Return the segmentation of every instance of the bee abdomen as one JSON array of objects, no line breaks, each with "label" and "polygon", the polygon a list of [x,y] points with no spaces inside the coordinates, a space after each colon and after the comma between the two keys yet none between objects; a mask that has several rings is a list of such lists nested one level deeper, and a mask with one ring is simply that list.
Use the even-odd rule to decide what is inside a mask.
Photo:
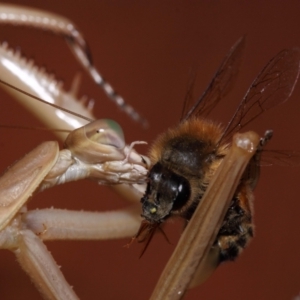
[{"label": "bee abdomen", "polygon": [[222,236],[218,238],[218,246],[220,249],[220,263],[226,261],[232,261],[236,259],[247,245],[252,237],[252,228],[249,228],[249,230],[246,234],[242,235]]},{"label": "bee abdomen", "polygon": [[247,204],[245,207],[243,200],[245,195],[239,195],[234,198],[227,212],[222,226],[218,234],[215,244],[220,250],[220,262],[231,260],[235,260],[247,245],[253,236],[253,229],[251,212]]}]

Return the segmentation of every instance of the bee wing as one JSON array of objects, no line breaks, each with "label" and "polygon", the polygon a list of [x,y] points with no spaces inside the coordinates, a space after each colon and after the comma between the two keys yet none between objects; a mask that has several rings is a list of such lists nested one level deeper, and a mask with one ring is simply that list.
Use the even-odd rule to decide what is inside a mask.
[{"label": "bee wing", "polygon": [[274,165],[285,166],[299,166],[300,164],[300,151],[286,150],[264,150],[262,153],[259,163],[260,166],[270,166]]},{"label": "bee wing", "polygon": [[197,76],[196,67],[192,67],[190,71],[188,84],[187,85],[187,89],[182,110],[180,121],[185,120],[187,115],[187,112],[192,105],[193,101],[193,94],[196,78]]},{"label": "bee wing", "polygon": [[234,44],[218,69],[214,76],[212,80],[205,91],[188,112],[186,113],[190,106],[191,92],[193,85],[193,81],[190,85],[185,101],[181,120],[183,121],[193,116],[201,115],[203,117],[207,116],[210,112],[215,106],[229,91],[233,85],[237,76],[245,43],[245,37],[243,36]]},{"label": "bee wing", "polygon": [[265,111],[278,104],[285,102],[291,95],[293,91],[299,75],[300,59],[300,51],[297,47],[291,49],[287,49],[280,52],[272,59],[268,63],[254,81],[243,98],[230,122],[228,124],[220,140],[220,143],[223,138],[228,139],[237,131],[245,126],[260,115]]}]

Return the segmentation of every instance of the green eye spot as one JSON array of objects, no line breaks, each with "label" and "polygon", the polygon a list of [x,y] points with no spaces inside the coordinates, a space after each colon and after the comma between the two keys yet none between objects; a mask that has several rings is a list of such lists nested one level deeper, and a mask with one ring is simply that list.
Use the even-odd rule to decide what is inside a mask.
[{"label": "green eye spot", "polygon": [[108,127],[112,129],[113,131],[117,133],[120,138],[124,139],[124,136],[123,131],[120,125],[116,122],[110,119],[106,119],[102,120],[105,121],[107,123]]}]

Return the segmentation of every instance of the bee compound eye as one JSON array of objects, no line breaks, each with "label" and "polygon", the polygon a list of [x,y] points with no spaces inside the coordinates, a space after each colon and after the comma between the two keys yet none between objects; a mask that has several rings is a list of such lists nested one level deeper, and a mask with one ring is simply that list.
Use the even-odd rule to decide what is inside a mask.
[{"label": "bee compound eye", "polygon": [[122,129],[119,124],[112,120],[108,119],[100,119],[102,120],[98,120],[91,123],[86,126],[86,135],[90,140],[99,144],[107,145],[116,147],[116,148],[120,149],[124,148],[125,145],[124,136]]},{"label": "bee compound eye", "polygon": [[190,184],[189,184],[188,180],[183,177],[178,178],[177,184],[178,182],[177,189],[177,193],[175,198],[173,202],[173,210],[177,210],[181,208],[186,204],[189,199],[191,192]]}]

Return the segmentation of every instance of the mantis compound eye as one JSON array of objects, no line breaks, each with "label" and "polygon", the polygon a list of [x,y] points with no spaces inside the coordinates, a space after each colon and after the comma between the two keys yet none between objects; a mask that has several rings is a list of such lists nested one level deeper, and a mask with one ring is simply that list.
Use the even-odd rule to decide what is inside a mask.
[{"label": "mantis compound eye", "polygon": [[82,161],[88,163],[100,163],[113,160],[121,160],[125,158],[123,150],[125,146],[124,135],[122,129],[115,121],[107,119],[103,119],[101,120],[97,120],[77,129],[69,134],[65,142],[65,147],[71,151],[74,157],[76,157]]},{"label": "mantis compound eye", "polygon": [[119,124],[112,120],[108,119],[102,119],[93,122],[85,126],[85,132],[88,139],[99,144],[107,145],[109,146],[113,146],[120,149],[123,149],[125,145],[123,130],[121,128]]}]

